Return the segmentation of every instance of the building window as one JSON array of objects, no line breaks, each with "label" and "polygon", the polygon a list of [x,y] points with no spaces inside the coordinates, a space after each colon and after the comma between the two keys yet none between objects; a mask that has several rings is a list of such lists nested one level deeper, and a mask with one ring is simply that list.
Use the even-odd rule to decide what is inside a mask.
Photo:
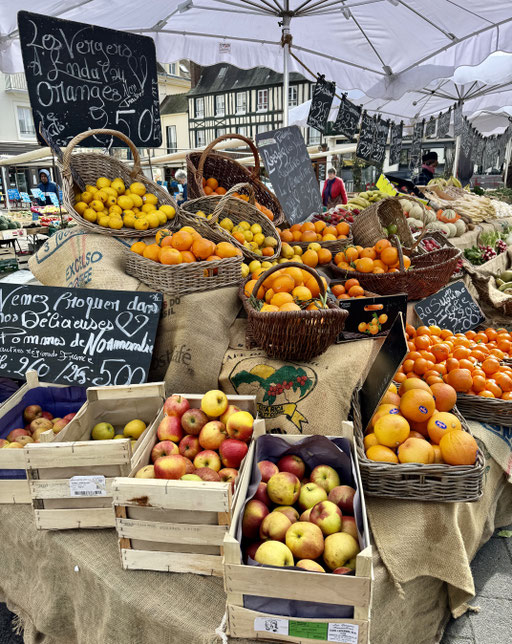
[{"label": "building window", "polygon": [[204,98],[202,97],[200,98],[196,98],[195,101],[195,118],[204,118]]},{"label": "building window", "polygon": [[216,136],[217,138],[226,134],[227,132],[226,128],[217,128],[216,131]]},{"label": "building window", "polygon": [[245,114],[247,110],[247,100],[246,93],[244,92],[238,92],[236,95],[236,113],[239,114]]},{"label": "building window", "polygon": [[196,130],[195,135],[196,148],[197,147],[202,147],[206,145],[206,138],[205,131],[203,130]]},{"label": "building window", "polygon": [[170,63],[169,66],[169,73],[172,75],[177,75],[177,63]]},{"label": "building window", "polygon": [[237,130],[237,133],[243,136],[247,136],[247,126],[238,126],[236,132]]},{"label": "building window", "polygon": [[294,107],[298,105],[298,88],[294,86],[290,87],[289,88],[289,94],[288,92],[289,100],[289,108]]},{"label": "building window", "polygon": [[262,90],[258,90],[257,93],[257,110],[258,112],[267,111],[268,109],[268,89],[264,89]]},{"label": "building window", "polygon": [[215,96],[215,114],[218,116],[224,116],[225,114],[225,96],[223,95],[217,95],[219,96]]},{"label": "building window", "polygon": [[172,153],[177,151],[177,134],[175,125],[171,125],[166,127],[167,145],[167,154]]},{"label": "building window", "polygon": [[261,124],[257,125],[257,134],[260,134],[266,132],[270,130],[270,128],[268,124]]},{"label": "building window", "polygon": [[22,107],[18,106],[17,109],[20,137],[35,137],[35,133],[36,135],[31,109],[27,107]]},{"label": "building window", "polygon": [[308,134],[309,144],[311,145],[315,145],[320,144],[321,140],[321,133],[317,130],[309,126],[308,130]]}]

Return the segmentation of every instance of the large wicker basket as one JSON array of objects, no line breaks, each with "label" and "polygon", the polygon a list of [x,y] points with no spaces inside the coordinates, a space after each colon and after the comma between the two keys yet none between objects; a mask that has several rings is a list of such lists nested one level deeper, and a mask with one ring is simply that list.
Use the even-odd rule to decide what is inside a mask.
[{"label": "large wicker basket", "polygon": [[[323,353],[335,342],[338,335],[343,329],[348,312],[339,308],[336,303],[327,298],[327,309],[278,312],[261,312],[255,309],[250,300],[243,292],[246,281],[240,285],[239,294],[248,317],[248,325],[247,332],[248,340],[253,340],[255,344],[264,350],[269,357],[284,360],[307,361]],[[313,269],[297,262],[288,262],[285,267],[297,267],[307,271],[315,277],[320,289],[320,296],[325,298],[326,294],[325,286],[317,272]],[[260,287],[265,279],[274,272],[284,267],[278,264],[261,274],[253,290],[253,294],[257,294]]]},{"label": "large wicker basket", "polygon": [[485,423],[496,424],[508,427],[512,425],[512,401],[480,397],[480,396],[457,393],[457,406],[462,414],[467,418]]},{"label": "large wicker basket", "polygon": [[[141,170],[140,157],[137,149],[131,140],[121,132],[108,129],[97,129],[84,132],[74,137],[70,142],[64,152],[61,167],[63,179],[63,202],[69,214],[77,223],[81,227],[91,233],[120,237],[137,238],[156,235],[157,230],[166,228],[174,230],[179,226],[179,216],[177,204],[166,190],[146,177]],[[144,184],[148,192],[157,196],[159,204],[168,204],[176,210],[176,216],[157,228],[151,228],[147,230],[137,230],[126,227],[116,230],[108,228],[87,221],[74,209],[77,188],[74,183],[71,171],[71,166],[78,171],[85,183],[95,185],[98,178],[103,176],[111,180],[117,177],[121,178],[126,185],[136,181]],[[133,155],[134,162],[132,168],[119,160],[105,154],[89,153],[72,154],[74,147],[84,140],[93,135],[103,135],[114,136],[120,139],[128,145]]]},{"label": "large wicker basket", "polygon": [[[263,183],[260,179],[260,162],[258,150],[252,140],[239,134],[230,133],[219,137],[206,147],[203,152],[193,152],[187,155],[187,171],[188,175],[187,184],[188,198],[193,199],[206,196],[203,187],[203,177],[213,177],[217,179],[220,185],[228,189],[239,183],[251,183],[255,189],[256,199],[261,205],[269,209],[273,214],[274,225],[279,225],[284,219],[284,214],[277,198]],[[215,146],[223,140],[237,139],[245,142],[253,154],[254,158],[254,170],[250,171],[228,155],[214,150]]]},{"label": "large wicker basket", "polygon": [[390,197],[374,203],[355,216],[352,226],[352,233],[356,244],[365,247],[372,247],[381,239],[386,236],[383,227],[387,227],[393,224],[397,225],[397,233],[403,246],[410,248],[414,243],[413,237],[400,203],[398,197]]},{"label": "large wicker basket", "polygon": [[[207,196],[184,202],[181,213],[181,221],[191,225],[199,231],[206,233],[208,237],[217,241],[228,241],[242,250],[244,256],[250,260],[262,260],[272,261],[280,257],[281,243],[279,235],[272,222],[254,206],[255,193],[251,183],[235,184],[224,196],[217,195]],[[259,224],[265,237],[269,236],[277,240],[274,255],[264,257],[247,248],[223,228],[219,224],[224,217],[230,218],[235,225],[243,221],[253,224]],[[249,203],[231,195],[244,190],[249,193]],[[199,210],[208,215],[212,215],[210,220],[195,215]]]},{"label": "large wicker basket", "polygon": [[[358,391],[355,391],[352,398],[352,409],[356,447],[364,490],[366,495],[417,501],[452,502],[475,502],[483,495],[484,457],[478,449],[476,464],[472,465],[455,466],[444,464],[395,464],[372,461],[366,457],[364,446],[364,435]],[[467,424],[455,407],[452,411],[460,420],[464,431],[471,433]]]}]

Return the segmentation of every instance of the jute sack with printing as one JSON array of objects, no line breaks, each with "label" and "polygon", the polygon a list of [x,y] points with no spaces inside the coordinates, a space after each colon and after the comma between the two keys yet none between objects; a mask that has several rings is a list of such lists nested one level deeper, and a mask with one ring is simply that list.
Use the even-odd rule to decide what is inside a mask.
[{"label": "jute sack with printing", "polygon": [[474,298],[476,293],[480,306],[490,324],[497,325],[510,324],[512,312],[512,296],[501,292],[497,286],[496,281],[496,277],[505,270],[510,270],[512,263],[512,251],[510,248],[507,252],[499,254],[494,258],[481,266],[475,266],[465,267],[466,274],[464,281]]},{"label": "jute sack with printing", "polygon": [[227,393],[256,396],[259,416],[266,420],[267,429],[274,433],[339,435],[341,421],[348,418],[351,395],[359,380],[366,371],[380,343],[375,340],[363,340],[331,346],[326,352],[307,363],[269,359],[262,349],[247,349],[245,341],[246,319],[237,319],[232,327],[229,348],[225,354],[220,377],[220,388]]},{"label": "jute sack with printing", "polygon": [[[506,476],[509,483],[512,483],[512,428],[486,423],[481,423],[477,421],[467,420],[468,425],[479,444],[487,461],[491,457],[499,464]],[[511,424],[512,422],[512,412],[511,414]]]}]

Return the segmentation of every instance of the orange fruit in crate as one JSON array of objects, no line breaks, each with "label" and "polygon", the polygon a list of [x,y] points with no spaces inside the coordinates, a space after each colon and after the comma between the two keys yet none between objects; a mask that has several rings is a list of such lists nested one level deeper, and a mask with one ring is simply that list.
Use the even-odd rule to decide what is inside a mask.
[{"label": "orange fruit in crate", "polygon": [[348,294],[351,298],[364,295],[364,290],[361,286],[357,285],[352,287],[348,290]]},{"label": "orange fruit in crate", "polygon": [[229,258],[237,256],[238,253],[236,248],[232,244],[228,242],[221,242],[216,245],[216,254],[221,258]]},{"label": "orange fruit in crate", "polygon": [[292,290],[292,295],[295,300],[304,301],[312,299],[312,294],[310,290],[305,286],[297,286]]},{"label": "orange fruit in crate", "polygon": [[367,458],[372,461],[394,463],[398,463],[398,458],[394,452],[389,448],[379,444],[371,446],[367,449],[366,454]]},{"label": "orange fruit in crate", "polygon": [[413,389],[401,395],[400,407],[400,411],[406,419],[416,422],[422,422],[429,419],[435,411],[435,401],[431,393],[420,389]]},{"label": "orange fruit in crate", "polygon": [[365,256],[355,261],[356,271],[366,273],[371,273],[374,268],[374,261],[369,257]]},{"label": "orange fruit in crate", "polygon": [[143,252],[143,257],[153,260],[158,262],[161,250],[160,246],[157,244],[151,244],[147,245]]},{"label": "orange fruit in crate", "polygon": [[222,195],[226,194],[227,190],[223,187],[220,186],[216,188],[215,191],[216,194]]},{"label": "orange fruit in crate", "polygon": [[[244,292],[247,297],[250,297],[253,293],[254,288],[257,282],[257,280],[249,280],[246,284],[244,288]],[[265,292],[263,286],[260,286],[256,295],[257,299],[263,299],[265,294]]]},{"label": "orange fruit in crate", "polygon": [[303,242],[316,242],[317,240],[317,236],[315,232],[307,230],[301,233],[300,241]]},{"label": "orange fruit in crate", "polygon": [[450,465],[473,465],[476,460],[478,450],[478,446],[475,440],[468,432],[455,430],[447,433],[441,440],[439,444],[443,460]]},{"label": "orange fruit in crate", "polygon": [[329,249],[321,248],[321,249],[317,251],[318,259],[319,264],[325,264],[329,263],[332,259],[332,254],[330,250]]},{"label": "orange fruit in crate", "polygon": [[204,260],[206,259],[215,252],[215,244],[211,241],[204,238],[200,238],[192,242],[191,250],[197,259]]},{"label": "orange fruit in crate", "polygon": [[303,252],[302,259],[303,263],[310,267],[315,268],[318,264],[318,253],[315,251],[311,250],[307,250],[304,254]]},{"label": "orange fruit in crate", "polygon": [[280,309],[276,306],[271,304],[264,304],[260,310],[260,312],[278,312],[279,310]]},{"label": "orange fruit in crate", "polygon": [[344,251],[345,253],[346,261],[349,263],[355,261],[359,256],[359,251],[354,247],[349,247]]},{"label": "orange fruit in crate", "polygon": [[318,233],[320,233],[325,229],[327,225],[325,221],[320,220],[315,222],[314,223],[315,231]]},{"label": "orange fruit in crate", "polygon": [[178,264],[182,263],[183,259],[181,252],[177,249],[168,247],[163,247],[160,252],[160,263],[168,265]]},{"label": "orange fruit in crate", "polygon": [[337,296],[345,293],[345,287],[341,284],[336,284],[331,287],[331,290],[334,296],[339,297]]},{"label": "orange fruit in crate", "polygon": [[457,398],[457,394],[454,388],[445,383],[436,383],[431,386],[431,390],[434,396],[435,402],[436,410],[442,412],[449,412],[455,406]]},{"label": "orange fruit in crate", "polygon": [[420,379],[415,377],[407,380],[401,384],[399,391],[399,395],[402,396],[408,391],[415,389],[421,389],[430,393],[431,393],[431,390],[427,383]]},{"label": "orange fruit in crate", "polygon": [[348,223],[345,222],[341,222],[336,225],[336,230],[338,235],[344,235],[348,236],[350,232],[350,227]]},{"label": "orange fruit in crate", "polygon": [[208,178],[206,181],[206,186],[210,187],[212,190],[216,190],[218,188],[219,184],[216,178]]},{"label": "orange fruit in crate", "polygon": [[369,434],[367,434],[364,438],[364,446],[365,450],[366,450],[375,445],[379,444],[377,439],[374,433],[373,432]]},{"label": "orange fruit in crate", "polygon": [[410,437],[398,447],[397,455],[400,463],[415,463],[430,464],[434,462],[434,451],[431,444],[423,438]]},{"label": "orange fruit in crate", "polygon": [[286,292],[289,293],[295,288],[295,281],[291,276],[286,274],[282,274],[275,278],[272,282],[272,290],[276,293]]},{"label": "orange fruit in crate", "polygon": [[435,412],[429,420],[427,426],[427,431],[431,441],[434,443],[439,444],[443,436],[450,431],[458,430],[462,429],[460,421],[455,415],[448,412]]},{"label": "orange fruit in crate", "polygon": [[398,260],[398,252],[396,248],[390,246],[390,247],[385,248],[381,251],[380,256],[381,261],[388,266],[393,266]]},{"label": "orange fruit in crate", "polygon": [[145,242],[141,241],[140,241],[133,243],[130,249],[130,250],[140,255],[143,255],[144,249],[145,251],[146,246]]},{"label": "orange fruit in crate", "polygon": [[293,295],[288,292],[280,292],[273,295],[270,300],[270,304],[274,305],[279,307],[287,303],[293,302]]},{"label": "orange fruit in crate", "polygon": [[457,392],[468,392],[472,388],[473,382],[472,376],[470,371],[466,369],[461,369],[457,368],[450,371],[447,375],[447,383],[453,387]]},{"label": "orange fruit in crate", "polygon": [[337,265],[341,263],[346,261],[346,259],[345,255],[343,251],[340,251],[335,255],[334,260],[335,264]]},{"label": "orange fruit in crate", "polygon": [[212,195],[214,192],[214,191],[210,186],[206,185],[205,187],[204,185],[204,192],[206,196]]},{"label": "orange fruit in crate", "polygon": [[299,286],[303,284],[304,280],[303,274],[301,269],[297,267],[284,268],[283,273],[292,277],[296,286]]},{"label": "orange fruit in crate", "polygon": [[396,447],[406,440],[410,433],[410,427],[408,422],[404,417],[397,414],[388,413],[381,416],[376,422],[374,426],[374,432],[380,444],[392,448]]},{"label": "orange fruit in crate", "polygon": [[192,236],[189,232],[181,230],[175,233],[172,237],[171,242],[171,246],[179,251],[186,250],[190,249],[194,241]]},{"label": "orange fruit in crate", "polygon": [[376,251],[372,248],[365,248],[361,251],[360,256],[360,258],[369,258],[376,261],[377,255]]},{"label": "orange fruit in crate", "polygon": [[280,308],[279,306],[279,311],[283,312],[290,311],[301,311],[300,307],[296,304],[292,302],[293,303],[289,303],[283,304]]},{"label": "orange fruit in crate", "polygon": [[182,261],[184,263],[192,263],[196,261],[195,257],[191,251],[181,251]]},{"label": "orange fruit in crate", "polygon": [[375,251],[380,255],[381,252],[386,248],[390,248],[391,244],[389,240],[387,239],[380,239],[374,246]]}]

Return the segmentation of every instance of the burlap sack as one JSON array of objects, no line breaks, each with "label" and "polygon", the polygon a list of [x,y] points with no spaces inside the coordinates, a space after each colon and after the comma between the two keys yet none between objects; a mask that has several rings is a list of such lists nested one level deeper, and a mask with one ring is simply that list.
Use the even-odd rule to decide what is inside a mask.
[{"label": "burlap sack", "polygon": [[350,397],[359,380],[366,372],[380,344],[377,340],[365,340],[330,346],[329,350],[308,363],[286,362],[270,359],[261,349],[249,350],[245,348],[245,334],[246,320],[240,318],[232,327],[229,348],[224,358],[220,378],[220,386],[223,391],[240,395],[256,395],[259,415],[265,419],[268,430],[274,433],[340,435],[340,421],[347,419],[350,407]]},{"label": "burlap sack", "polygon": [[487,461],[491,457],[497,462],[505,473],[507,477],[508,482],[512,484],[512,427],[507,427],[474,421],[468,419],[468,424],[473,434],[477,439]]},{"label": "burlap sack", "polygon": [[466,275],[464,281],[474,298],[476,293],[480,305],[489,322],[495,325],[506,324],[510,324],[512,316],[512,296],[499,291],[497,286],[495,277],[503,271],[511,268],[512,264],[512,249],[509,248],[506,253],[502,253],[481,266],[465,266],[465,271]]}]

